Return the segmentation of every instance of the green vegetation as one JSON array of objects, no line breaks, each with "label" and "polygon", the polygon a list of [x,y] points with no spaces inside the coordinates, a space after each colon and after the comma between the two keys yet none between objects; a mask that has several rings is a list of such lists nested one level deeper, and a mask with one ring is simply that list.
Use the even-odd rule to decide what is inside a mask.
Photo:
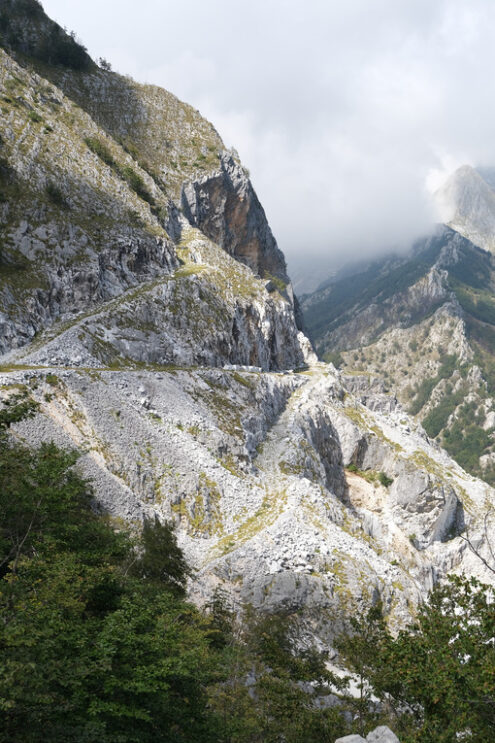
[{"label": "green vegetation", "polygon": [[368,482],[376,485],[378,483],[385,487],[389,487],[393,482],[393,478],[388,477],[383,471],[377,472],[373,470],[361,470],[354,464],[352,463],[347,466],[347,471],[358,475],[364,479]]},{"label": "green vegetation", "polygon": [[323,360],[327,363],[332,363],[337,369],[341,368],[344,362],[343,358],[339,351],[326,351],[323,355]]},{"label": "green vegetation", "polygon": [[380,483],[383,487],[388,487],[394,482],[393,478],[388,477],[384,472],[380,471],[378,474],[378,479]]},{"label": "green vegetation", "polygon": [[45,188],[46,194],[50,202],[54,205],[61,208],[67,208],[67,203],[64,195],[61,189],[52,181],[48,181]]},{"label": "green vegetation", "polygon": [[464,469],[471,472],[480,473],[479,458],[488,449],[492,447],[493,443],[490,431],[485,431],[482,427],[484,416],[476,414],[476,403],[472,402],[463,405],[457,412],[456,419],[451,427],[443,433],[443,444],[446,449]]},{"label": "green vegetation", "polygon": [[451,284],[460,303],[464,310],[470,315],[476,319],[491,325],[495,325],[495,299],[491,290],[476,290],[458,281],[451,280]]},{"label": "green vegetation", "polygon": [[266,271],[265,270],[264,277],[265,279],[270,281],[278,291],[282,294],[285,292],[287,286],[286,282],[282,279]]},{"label": "green vegetation", "polygon": [[366,615],[351,619],[352,633],[341,636],[335,643],[347,665],[357,676],[361,693],[354,705],[361,731],[369,730],[379,720],[370,715],[372,694],[381,701],[383,711],[380,721],[391,726],[403,743],[455,743],[462,738],[477,743],[485,743],[492,738],[495,727],[495,617],[492,600],[492,589],[472,579],[454,577],[449,583],[436,587],[425,604],[419,608],[417,620],[394,637],[387,629],[382,616],[380,604],[375,605]]},{"label": "green vegetation", "polygon": [[429,399],[433,390],[441,380],[450,378],[455,370],[457,365],[457,357],[454,355],[446,355],[443,361],[436,376],[426,379],[420,384],[415,393],[414,399],[410,407],[409,411],[411,415],[415,415],[422,409]]},{"label": "green vegetation", "polygon": [[454,393],[447,387],[444,395],[436,407],[431,409],[427,416],[423,419],[422,424],[425,430],[429,436],[434,438],[438,436],[445,427],[450,416],[463,401],[467,393],[466,387],[462,386]]},{"label": "green vegetation", "polygon": [[36,112],[35,110],[29,111],[28,116],[28,117],[31,121],[35,123],[39,123],[43,121],[43,119],[41,115]]},{"label": "green vegetation", "polygon": [[45,20],[42,5],[36,0],[4,0],[0,21],[0,44],[9,50],[49,65],[80,71],[88,71],[95,66],[88,54],[86,48],[77,40],[74,32],[68,33],[55,23],[46,19],[47,26],[42,33],[32,34],[26,33],[26,21],[34,23]]},{"label": "green vegetation", "polygon": [[90,150],[100,158],[104,163],[113,168],[117,166],[116,162],[113,157],[109,149],[104,142],[99,139],[95,137],[86,137],[84,141]]},{"label": "green vegetation", "polygon": [[330,331],[345,323],[348,319],[371,303],[382,304],[393,295],[403,292],[418,281],[432,266],[440,253],[442,246],[442,238],[435,238],[427,249],[419,252],[412,258],[408,260],[388,259],[384,261],[376,261],[363,272],[339,279],[339,281],[322,285],[321,290],[326,289],[324,298],[319,301],[316,295],[305,311],[304,318],[311,336],[317,341]]},{"label": "green vegetation", "polygon": [[93,152],[121,178],[128,183],[130,187],[139,197],[154,207],[155,201],[147,189],[143,179],[131,166],[127,165],[123,166],[116,161],[106,144],[96,137],[86,137],[85,142],[89,149]]}]

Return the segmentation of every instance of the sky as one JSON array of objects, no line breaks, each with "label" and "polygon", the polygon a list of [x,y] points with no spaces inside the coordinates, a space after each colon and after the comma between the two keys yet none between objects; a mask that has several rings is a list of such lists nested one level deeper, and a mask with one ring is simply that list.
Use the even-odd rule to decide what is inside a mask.
[{"label": "sky", "polygon": [[430,192],[454,169],[464,163],[495,166],[495,2],[491,0],[271,0],[61,0],[41,0],[48,15],[77,34],[93,57],[105,57],[115,70],[141,81],[160,85],[191,104],[213,123],[228,147],[235,146],[248,170],[279,244],[291,263],[307,262],[313,257],[337,262],[376,255],[392,247],[402,248],[429,230],[435,219]]}]

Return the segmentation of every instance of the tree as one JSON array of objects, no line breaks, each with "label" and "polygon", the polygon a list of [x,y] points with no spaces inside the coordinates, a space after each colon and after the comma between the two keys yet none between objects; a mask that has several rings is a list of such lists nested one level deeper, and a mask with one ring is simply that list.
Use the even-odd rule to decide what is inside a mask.
[{"label": "tree", "polygon": [[[74,468],[77,455],[47,443],[31,451],[8,436],[8,428],[34,408],[24,395],[0,411],[0,552],[3,569],[0,578],[0,742],[5,743],[78,742],[91,743],[188,743],[193,740],[214,741],[214,718],[207,705],[207,688],[221,673],[220,657],[214,647],[210,621],[182,597],[188,569],[169,525],[145,524],[141,546],[126,532],[116,533],[105,518],[95,512],[92,490]],[[129,571],[139,549],[138,572],[132,576]]]},{"label": "tree", "polygon": [[[230,673],[211,690],[211,703],[217,713],[219,730],[218,739],[221,743],[333,743],[336,737],[345,734],[347,727],[341,710],[333,708],[319,708],[315,700],[318,695],[325,696],[333,689],[340,686],[339,681],[325,668],[326,653],[317,651],[314,647],[302,647],[299,642],[300,629],[297,616],[285,613],[273,614],[259,614],[249,605],[240,619],[233,617],[230,629],[232,640],[224,646],[225,667]],[[222,627],[229,626],[224,607],[216,603],[215,611]],[[224,628],[224,637],[228,637],[229,630]]]},{"label": "tree", "polygon": [[178,544],[172,524],[168,522],[161,523],[155,515],[155,520],[144,519],[139,548],[140,554],[133,562],[130,568],[131,574],[149,581],[157,582],[179,595],[184,595],[187,578],[191,575],[191,571]]},{"label": "tree", "polygon": [[367,652],[362,620],[357,624],[357,634],[354,640],[344,638],[339,642],[345,649],[345,659],[354,672],[362,669],[375,694],[389,711],[404,743],[457,743],[459,736],[464,736],[473,743],[484,743],[492,738],[495,727],[495,616],[493,588],[481,584],[473,578],[451,577],[447,583],[437,586],[431,593],[427,602],[419,608],[417,621],[404,629],[394,639],[384,627],[376,624],[378,635],[371,652]]},{"label": "tree", "polygon": [[335,640],[335,647],[340,653],[347,666],[357,677],[359,696],[356,700],[352,695],[348,700],[357,718],[359,734],[364,734],[366,728],[370,727],[372,722],[376,721],[372,709],[372,689],[369,681],[376,673],[381,651],[389,637],[383,617],[383,609],[381,601],[370,608],[363,617],[350,617],[350,624],[351,632],[342,635]]}]

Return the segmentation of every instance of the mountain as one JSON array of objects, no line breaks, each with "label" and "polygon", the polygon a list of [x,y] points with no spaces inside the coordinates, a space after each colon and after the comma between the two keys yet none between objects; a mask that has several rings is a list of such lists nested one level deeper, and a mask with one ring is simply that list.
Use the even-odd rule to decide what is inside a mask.
[{"label": "mountain", "polygon": [[491,252],[495,252],[495,174],[492,168],[481,168],[475,169],[467,164],[455,170],[435,194],[435,200],[437,204],[443,221],[477,246]]},{"label": "mountain", "polygon": [[495,216],[495,195],[487,181],[466,165],[454,173],[443,189],[455,205],[455,219],[432,235],[416,242],[407,256],[393,256],[356,268],[349,276],[340,275],[324,284],[303,302],[305,322],[320,354],[342,366],[345,372],[368,374],[383,380],[386,389],[393,393],[422,424],[430,437],[435,438],[466,469],[492,483],[495,479],[495,413],[493,402],[495,391],[495,272],[494,258],[490,251],[479,248],[473,240],[488,247],[495,228],[489,227]]},{"label": "mountain", "polygon": [[[200,604],[222,587],[235,607],[249,601],[257,610],[300,612],[307,632],[328,643],[352,612],[381,598],[391,627],[403,624],[437,579],[452,571],[491,577],[461,537],[467,527],[475,546],[489,559],[484,520],[495,494],[490,485],[464,472],[377,381],[338,373],[333,366],[318,362],[300,327],[298,309],[282,256],[246,171],[234,152],[226,151],[215,129],[195,110],[157,87],[141,85],[95,65],[75,39],[51,23],[35,0],[9,0],[3,4],[0,79],[1,135],[0,378],[2,400],[22,389],[40,404],[36,416],[13,426],[14,435],[34,445],[50,440],[81,451],[79,467],[93,482],[96,497],[115,524],[139,524],[144,516],[173,520],[186,555],[196,570],[190,594]],[[345,290],[339,299],[354,338],[369,338],[400,316],[430,324],[432,351],[422,362],[435,375],[440,364],[436,336],[442,329],[444,342],[465,341],[461,300],[448,283],[454,275],[479,333],[479,354],[486,323],[474,315],[489,311],[490,258],[449,229],[416,247],[414,257],[372,265],[353,288],[354,305]],[[471,344],[458,351],[460,386],[477,380]],[[364,325],[354,307],[372,306]],[[464,265],[469,265],[471,284],[463,283]],[[340,348],[336,323],[331,345]]]}]

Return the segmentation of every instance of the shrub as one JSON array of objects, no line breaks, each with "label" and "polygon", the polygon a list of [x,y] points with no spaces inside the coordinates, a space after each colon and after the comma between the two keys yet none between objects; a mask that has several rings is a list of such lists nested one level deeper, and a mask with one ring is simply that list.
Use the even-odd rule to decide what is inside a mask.
[{"label": "shrub", "polygon": [[389,487],[393,482],[393,478],[388,477],[384,472],[379,472],[378,477],[379,482],[385,487]]},{"label": "shrub", "polygon": [[154,199],[148,191],[142,178],[131,166],[124,166],[121,170],[122,177],[135,192],[138,196],[151,205],[154,205]]},{"label": "shrub", "polygon": [[46,194],[51,203],[62,208],[67,208],[67,203],[62,191],[56,184],[51,181],[48,181],[45,188]]},{"label": "shrub", "polygon": [[42,116],[35,111],[33,110],[28,113],[28,118],[32,121],[36,123],[39,123],[43,121],[43,120]]},{"label": "shrub", "polygon": [[40,59],[40,60],[55,66],[67,67],[77,71],[82,71],[90,69],[92,61],[87,52],[86,48],[76,40],[74,33],[68,34],[63,31],[59,26],[54,25],[50,34],[40,45],[34,55]]},{"label": "shrub", "polygon": [[95,137],[86,137],[84,141],[90,150],[95,154],[106,164],[113,168],[116,168],[116,163],[110,151],[106,145],[100,140]]}]

